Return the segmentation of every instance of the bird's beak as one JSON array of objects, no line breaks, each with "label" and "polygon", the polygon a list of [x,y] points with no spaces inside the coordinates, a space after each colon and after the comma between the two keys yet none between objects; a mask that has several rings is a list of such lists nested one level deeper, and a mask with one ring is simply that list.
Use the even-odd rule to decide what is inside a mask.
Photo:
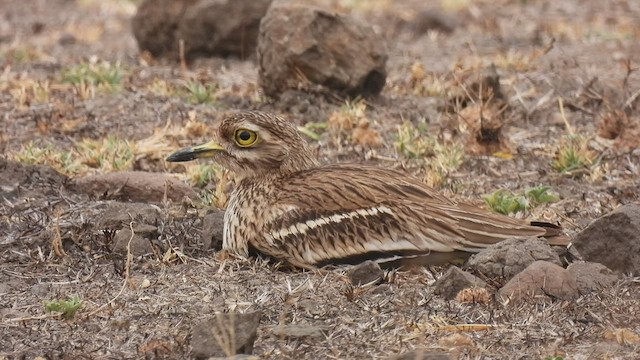
[{"label": "bird's beak", "polygon": [[200,145],[181,149],[168,156],[165,161],[172,162],[184,162],[194,160],[198,158],[205,158],[214,156],[215,152],[224,151],[223,147],[214,141],[210,141],[210,142]]}]

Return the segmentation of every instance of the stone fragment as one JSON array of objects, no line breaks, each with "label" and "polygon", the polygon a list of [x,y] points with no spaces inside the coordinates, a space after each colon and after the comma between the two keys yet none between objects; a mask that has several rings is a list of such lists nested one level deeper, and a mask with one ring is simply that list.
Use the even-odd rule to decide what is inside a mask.
[{"label": "stone fragment", "polygon": [[577,297],[580,295],[577,283],[571,272],[553,263],[545,261],[536,261],[514,277],[498,291],[498,296],[504,301],[515,303],[528,300],[555,299],[569,300]]},{"label": "stone fragment", "polygon": [[587,261],[600,263],[613,270],[622,273],[640,274],[640,204],[627,204],[596,220],[576,236],[572,243],[582,257]]},{"label": "stone fragment", "polygon": [[360,23],[348,16],[326,11],[320,9],[288,2],[276,2],[270,8],[261,22],[258,42],[259,82],[266,95],[276,98],[288,89],[297,89],[312,90],[321,89],[345,94],[349,96],[367,95],[378,95],[386,83],[386,66],[387,56],[383,40],[370,27]]},{"label": "stone fragment", "polygon": [[202,241],[204,249],[207,250],[212,248],[217,250],[222,249],[224,226],[224,211],[217,209],[211,209],[209,213],[204,216],[203,220]]},{"label": "stone fragment", "polygon": [[585,262],[577,262],[569,265],[567,269],[574,277],[578,286],[578,288],[581,294],[586,294],[603,290],[614,285],[619,280],[620,276],[605,266],[599,263]]},{"label": "stone fragment", "polygon": [[358,286],[367,284],[372,283],[377,283],[381,282],[384,276],[384,272],[380,267],[378,263],[368,260],[351,268],[347,273],[348,278],[352,284]]},{"label": "stone fragment", "polygon": [[212,357],[221,357],[239,354],[244,354],[251,355],[257,335],[257,330],[262,314],[260,311],[249,313],[218,313],[211,317],[201,321],[193,326],[191,339],[192,355],[197,359],[206,359]]},{"label": "stone fragment", "polygon": [[446,273],[436,280],[434,284],[434,293],[443,296],[448,300],[454,299],[461,290],[469,288],[486,288],[487,284],[482,280],[477,277],[454,266],[453,266],[448,269]]},{"label": "stone fragment", "polygon": [[255,53],[260,24],[262,18],[271,4],[272,0],[201,0],[187,8],[178,25],[177,38],[184,41],[185,54],[189,59],[206,56],[220,56],[224,57],[233,56],[241,58],[253,57]]},{"label": "stone fragment", "polygon": [[178,202],[182,201],[185,197],[193,199],[197,198],[197,195],[193,189],[186,184],[175,177],[168,174],[143,172],[139,171],[125,171],[96,175],[91,175],[79,178],[73,180],[70,188],[76,191],[80,192],[103,199],[112,199],[121,201],[150,202],[161,203],[165,198]]},{"label": "stone fragment", "polygon": [[491,246],[472,256],[468,261],[467,266],[484,275],[490,278],[500,278],[509,279],[537,260],[547,261],[557,265],[562,265],[557,254],[547,243],[544,239],[533,237],[527,238],[516,238],[505,240]]}]

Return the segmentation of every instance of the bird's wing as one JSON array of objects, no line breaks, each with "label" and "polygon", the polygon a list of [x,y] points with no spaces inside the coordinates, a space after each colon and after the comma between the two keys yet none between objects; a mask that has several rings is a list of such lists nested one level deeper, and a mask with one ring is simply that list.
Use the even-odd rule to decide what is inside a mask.
[{"label": "bird's wing", "polygon": [[[357,262],[367,259],[375,259],[416,256],[431,253],[448,253],[456,251],[476,251],[498,241],[515,236],[543,236],[546,230],[530,226],[517,219],[493,214],[485,210],[467,205],[460,205],[415,180],[395,171],[359,165],[335,165],[293,174],[280,184],[273,206],[284,210],[266,224],[264,238],[252,245],[260,251],[279,258],[284,258],[295,265],[349,262]],[[308,189],[305,193],[299,189]]]}]

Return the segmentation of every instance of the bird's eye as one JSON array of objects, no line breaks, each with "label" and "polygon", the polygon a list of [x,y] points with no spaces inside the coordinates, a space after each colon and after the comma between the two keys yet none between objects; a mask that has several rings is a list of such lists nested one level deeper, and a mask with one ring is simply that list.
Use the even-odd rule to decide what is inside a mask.
[{"label": "bird's eye", "polygon": [[250,130],[244,129],[238,129],[235,133],[234,139],[237,145],[241,147],[248,147],[253,145],[257,140],[257,136],[256,132]]}]

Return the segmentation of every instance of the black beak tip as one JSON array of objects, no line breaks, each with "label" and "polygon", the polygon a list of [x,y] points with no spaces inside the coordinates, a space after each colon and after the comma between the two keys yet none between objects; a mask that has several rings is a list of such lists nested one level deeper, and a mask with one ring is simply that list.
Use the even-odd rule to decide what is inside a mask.
[{"label": "black beak tip", "polygon": [[184,150],[180,150],[169,155],[165,160],[168,162],[184,162],[194,160],[197,158],[196,153],[190,150],[191,149],[186,149]]}]

